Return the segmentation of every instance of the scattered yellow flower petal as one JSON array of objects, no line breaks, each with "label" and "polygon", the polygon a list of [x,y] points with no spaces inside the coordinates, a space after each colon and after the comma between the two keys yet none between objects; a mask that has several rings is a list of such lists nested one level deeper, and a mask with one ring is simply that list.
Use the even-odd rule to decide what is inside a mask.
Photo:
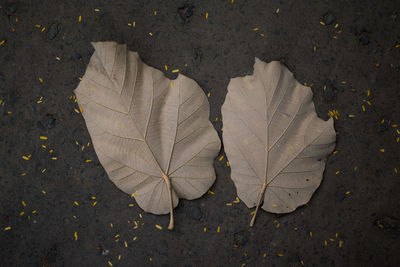
[{"label": "scattered yellow flower petal", "polygon": [[74,238],[76,242],[78,239],[78,235],[76,231],[74,234]]},{"label": "scattered yellow flower petal", "polygon": [[179,72],[179,69],[176,69],[172,70],[172,73],[176,73]]},{"label": "scattered yellow flower petal", "polygon": [[205,16],[206,19],[208,19],[208,11]]},{"label": "scattered yellow flower petal", "polygon": [[160,230],[162,230],[162,226],[161,226],[157,224],[156,223],[155,227]]},{"label": "scattered yellow flower petal", "polygon": [[82,20],[82,16],[79,16],[78,19],[79,24]]},{"label": "scattered yellow flower petal", "polygon": [[43,79],[40,77],[38,78],[41,83],[43,83]]},{"label": "scattered yellow flower petal", "polygon": [[46,140],[49,139],[45,136],[40,136],[40,139],[42,140]]},{"label": "scattered yellow flower petal", "polygon": [[5,227],[4,230],[6,231],[11,230],[11,227],[9,226],[7,227]]}]

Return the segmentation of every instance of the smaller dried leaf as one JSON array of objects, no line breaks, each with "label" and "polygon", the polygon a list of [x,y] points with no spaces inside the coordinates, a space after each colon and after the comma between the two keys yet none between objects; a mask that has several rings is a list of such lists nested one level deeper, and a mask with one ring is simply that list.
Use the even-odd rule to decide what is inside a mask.
[{"label": "smaller dried leaf", "polygon": [[275,213],[285,213],[292,212],[298,207],[307,203],[321,182],[327,156],[334,150],[336,137],[332,118],[327,121],[323,121],[317,116],[312,98],[313,94],[310,88],[302,85],[295,80],[292,73],[278,62],[265,63],[256,58],[253,75],[231,79],[225,101],[222,107],[224,148],[231,166],[231,177],[235,184],[240,199],[250,208],[257,206],[251,225],[252,226],[259,207],[263,203],[262,208],[267,211]]}]

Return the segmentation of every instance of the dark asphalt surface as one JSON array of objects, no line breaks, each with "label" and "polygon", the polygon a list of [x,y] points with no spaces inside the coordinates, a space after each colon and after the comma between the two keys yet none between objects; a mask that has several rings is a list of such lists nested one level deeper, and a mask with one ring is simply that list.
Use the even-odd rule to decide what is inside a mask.
[{"label": "dark asphalt surface", "polygon": [[[400,154],[400,89],[400,3],[396,1],[272,1],[252,0],[185,1],[77,1],[1,0],[0,16],[0,266],[156,266],[303,266],[400,266],[399,208]],[[96,157],[82,116],[73,110],[78,107],[71,98],[93,51],[90,41],[116,41],[139,53],[144,62],[165,72],[170,79],[177,76],[170,71],[175,69],[195,80],[210,97],[211,113],[210,118],[221,137],[221,109],[230,77],[251,75],[255,56],[264,61],[281,60],[301,83],[312,84],[317,112],[322,119],[329,119],[329,109],[340,112],[334,128],[338,131],[336,154],[329,156],[322,184],[308,204],[283,217],[261,211],[254,228],[248,228],[251,211],[242,202],[226,206],[235,199],[236,193],[225,158],[215,162],[217,180],[211,189],[214,193],[193,201],[181,200],[175,211],[176,229],[172,233],[166,230],[170,216],[158,216],[144,213],[131,197],[118,190],[108,178]],[[164,227],[161,231],[154,227],[156,223]],[[137,229],[133,226],[135,220],[139,222]]]}]

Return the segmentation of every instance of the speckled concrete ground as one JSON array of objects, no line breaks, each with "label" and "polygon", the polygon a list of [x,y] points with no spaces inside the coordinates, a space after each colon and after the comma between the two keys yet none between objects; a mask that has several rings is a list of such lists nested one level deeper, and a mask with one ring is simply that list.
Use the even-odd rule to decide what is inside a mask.
[{"label": "speckled concrete ground", "polygon": [[[263,1],[259,0],[177,1],[38,1],[21,1],[2,0],[0,12],[0,207],[0,266],[108,266],[110,262],[115,266],[303,266],[400,266],[399,220],[400,143],[396,140],[400,135],[400,90],[400,46],[400,6],[398,1]],[[249,229],[250,211],[242,202],[226,206],[235,199],[236,192],[225,160],[215,162],[217,181],[211,189],[214,193],[193,201],[182,201],[175,211],[176,231],[166,231],[169,218],[144,213],[131,197],[118,190],[108,179],[91,146],[86,146],[90,139],[82,116],[73,110],[78,107],[70,97],[84,71],[93,50],[89,42],[110,40],[128,44],[129,49],[137,51],[146,63],[164,71],[170,79],[176,76],[169,70],[176,69],[197,81],[206,93],[210,92],[211,120],[221,136],[220,108],[224,100],[229,78],[251,74],[255,56],[265,61],[282,60],[302,83],[313,84],[314,99],[319,116],[327,120],[329,110],[338,110],[339,116],[334,125],[338,133],[337,154],[329,156],[323,182],[309,204],[288,215],[280,216],[261,212],[254,228]],[[185,21],[176,14],[185,3],[194,7],[193,14]],[[140,220],[138,229],[134,229],[133,220]],[[323,86],[328,84],[328,94],[324,94]],[[160,232],[154,224],[165,226]],[[322,25],[319,21],[326,21],[331,25]]]}]

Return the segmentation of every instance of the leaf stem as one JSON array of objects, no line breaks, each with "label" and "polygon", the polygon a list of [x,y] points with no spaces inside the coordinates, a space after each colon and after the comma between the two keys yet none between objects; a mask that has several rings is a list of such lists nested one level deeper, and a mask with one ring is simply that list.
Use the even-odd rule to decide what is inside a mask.
[{"label": "leaf stem", "polygon": [[257,213],[264,197],[265,191],[267,186],[267,182],[265,181],[262,186],[261,191],[259,195],[259,197],[255,212],[253,215],[253,216],[250,223],[250,227],[253,227]]},{"label": "leaf stem", "polygon": [[172,193],[171,183],[169,177],[164,173],[162,173],[162,177],[166,183],[169,196],[170,208],[170,222],[168,228],[168,230],[173,230],[174,228],[173,208]]}]

